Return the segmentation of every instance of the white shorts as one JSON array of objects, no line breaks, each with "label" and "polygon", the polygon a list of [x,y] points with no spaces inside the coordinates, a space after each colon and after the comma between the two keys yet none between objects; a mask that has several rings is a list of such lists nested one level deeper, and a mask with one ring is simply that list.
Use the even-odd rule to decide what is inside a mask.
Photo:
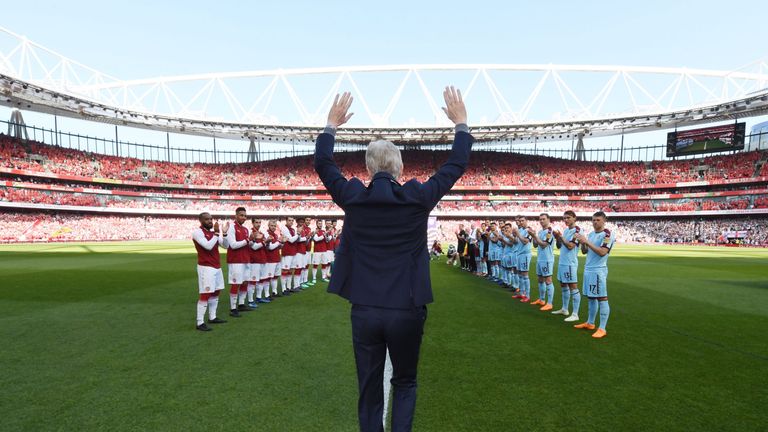
[{"label": "white shorts", "polygon": [[331,250],[325,252],[327,259],[326,263],[330,263],[334,261],[335,256],[333,251]]},{"label": "white shorts", "polygon": [[228,265],[228,280],[230,284],[240,284],[246,281],[250,278],[249,268],[249,264],[239,263],[232,263]]},{"label": "white shorts", "polygon": [[267,280],[279,275],[280,269],[280,262],[274,263],[267,263],[262,265],[261,270],[261,275],[260,280]]},{"label": "white shorts", "polygon": [[250,263],[249,266],[250,273],[250,277],[249,281],[255,282],[260,280],[261,278],[262,267],[265,265],[261,263]]},{"label": "white shorts", "polygon": [[296,255],[292,255],[290,256],[283,256],[281,262],[281,266],[283,270],[287,270],[292,269],[297,267],[296,262],[297,257]]},{"label": "white shorts", "polygon": [[307,267],[308,261],[308,255],[305,253],[297,253],[296,257],[296,261],[299,262],[294,266],[297,268],[303,269]]},{"label": "white shorts", "polygon": [[316,265],[321,265],[328,264],[328,256],[326,252],[325,251],[323,252],[316,252],[312,254],[312,263]]},{"label": "white shorts", "polygon": [[225,286],[222,272],[220,268],[216,268],[198,265],[197,268],[199,284],[199,293],[210,293],[224,289]]}]

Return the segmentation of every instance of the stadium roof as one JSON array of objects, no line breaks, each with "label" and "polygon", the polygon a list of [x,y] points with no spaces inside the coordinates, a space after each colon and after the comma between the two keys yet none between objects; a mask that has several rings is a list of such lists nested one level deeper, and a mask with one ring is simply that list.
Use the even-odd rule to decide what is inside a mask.
[{"label": "stadium roof", "polygon": [[11,42],[5,52],[0,51],[0,105],[114,124],[178,133],[233,138],[255,137],[260,140],[313,140],[324,124],[326,112],[333,97],[339,91],[350,90],[356,98],[353,121],[338,134],[341,141],[366,142],[378,137],[400,142],[448,142],[452,135],[451,125],[440,110],[442,87],[449,82],[463,89],[469,107],[474,136],[480,141],[543,141],[568,139],[578,135],[603,136],[663,129],[766,114],[768,110],[768,63],[760,61],[734,71],[618,66],[473,64],[467,65],[402,65],[299,69],[200,74],[132,80],[122,80],[92,69],[0,27],[0,38]]}]

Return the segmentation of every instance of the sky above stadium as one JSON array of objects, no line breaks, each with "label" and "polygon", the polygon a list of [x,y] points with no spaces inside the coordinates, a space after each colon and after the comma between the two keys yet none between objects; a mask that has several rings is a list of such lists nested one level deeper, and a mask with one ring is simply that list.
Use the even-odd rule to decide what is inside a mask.
[{"label": "sky above stadium", "polygon": [[428,63],[516,63],[607,64],[682,67],[732,70],[767,56],[768,27],[760,20],[765,4],[760,1],[649,1],[635,2],[591,1],[585,2],[563,1],[535,2],[485,1],[466,2],[397,0],[382,2],[299,1],[287,2],[200,1],[166,2],[140,0],[128,2],[81,1],[69,2],[43,0],[16,3],[3,9],[2,25],[64,55],[124,80],[178,74],[304,67]]},{"label": "sky above stadium", "polygon": [[171,2],[144,1],[120,2],[86,1],[66,2],[42,0],[16,3],[2,11],[1,25],[67,57],[123,80],[198,73],[334,66],[448,63],[554,64],[655,66],[734,70],[768,57],[768,27],[758,20],[765,5],[759,1],[704,1],[692,2],[646,1],[634,3],[602,1],[577,2],[569,1],[531,2],[490,1],[463,2],[447,1],[328,2],[306,1],[283,2],[201,1]]}]

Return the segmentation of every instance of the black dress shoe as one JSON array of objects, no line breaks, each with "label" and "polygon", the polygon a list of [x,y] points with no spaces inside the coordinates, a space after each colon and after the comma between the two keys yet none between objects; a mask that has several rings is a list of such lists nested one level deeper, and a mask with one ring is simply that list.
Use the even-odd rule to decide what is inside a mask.
[{"label": "black dress shoe", "polygon": [[217,317],[218,318],[210,319],[209,319],[208,323],[211,324],[222,324],[228,322],[225,320],[221,319]]},{"label": "black dress shoe", "polygon": [[233,317],[241,317],[241,316],[238,310],[236,309],[231,309],[229,315]]},{"label": "black dress shoe", "polygon": [[200,331],[211,331],[212,329],[205,324],[207,323],[203,323],[201,324],[196,326],[196,329]]}]

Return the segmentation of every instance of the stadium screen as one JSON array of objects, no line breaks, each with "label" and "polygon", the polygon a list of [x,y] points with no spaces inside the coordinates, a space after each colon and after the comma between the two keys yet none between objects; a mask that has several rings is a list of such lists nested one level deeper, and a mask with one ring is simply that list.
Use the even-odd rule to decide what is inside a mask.
[{"label": "stadium screen", "polygon": [[744,148],[745,135],[746,127],[744,122],[727,125],[703,128],[684,131],[677,131],[668,133],[667,142],[667,157],[718,152],[722,151],[739,150]]}]

